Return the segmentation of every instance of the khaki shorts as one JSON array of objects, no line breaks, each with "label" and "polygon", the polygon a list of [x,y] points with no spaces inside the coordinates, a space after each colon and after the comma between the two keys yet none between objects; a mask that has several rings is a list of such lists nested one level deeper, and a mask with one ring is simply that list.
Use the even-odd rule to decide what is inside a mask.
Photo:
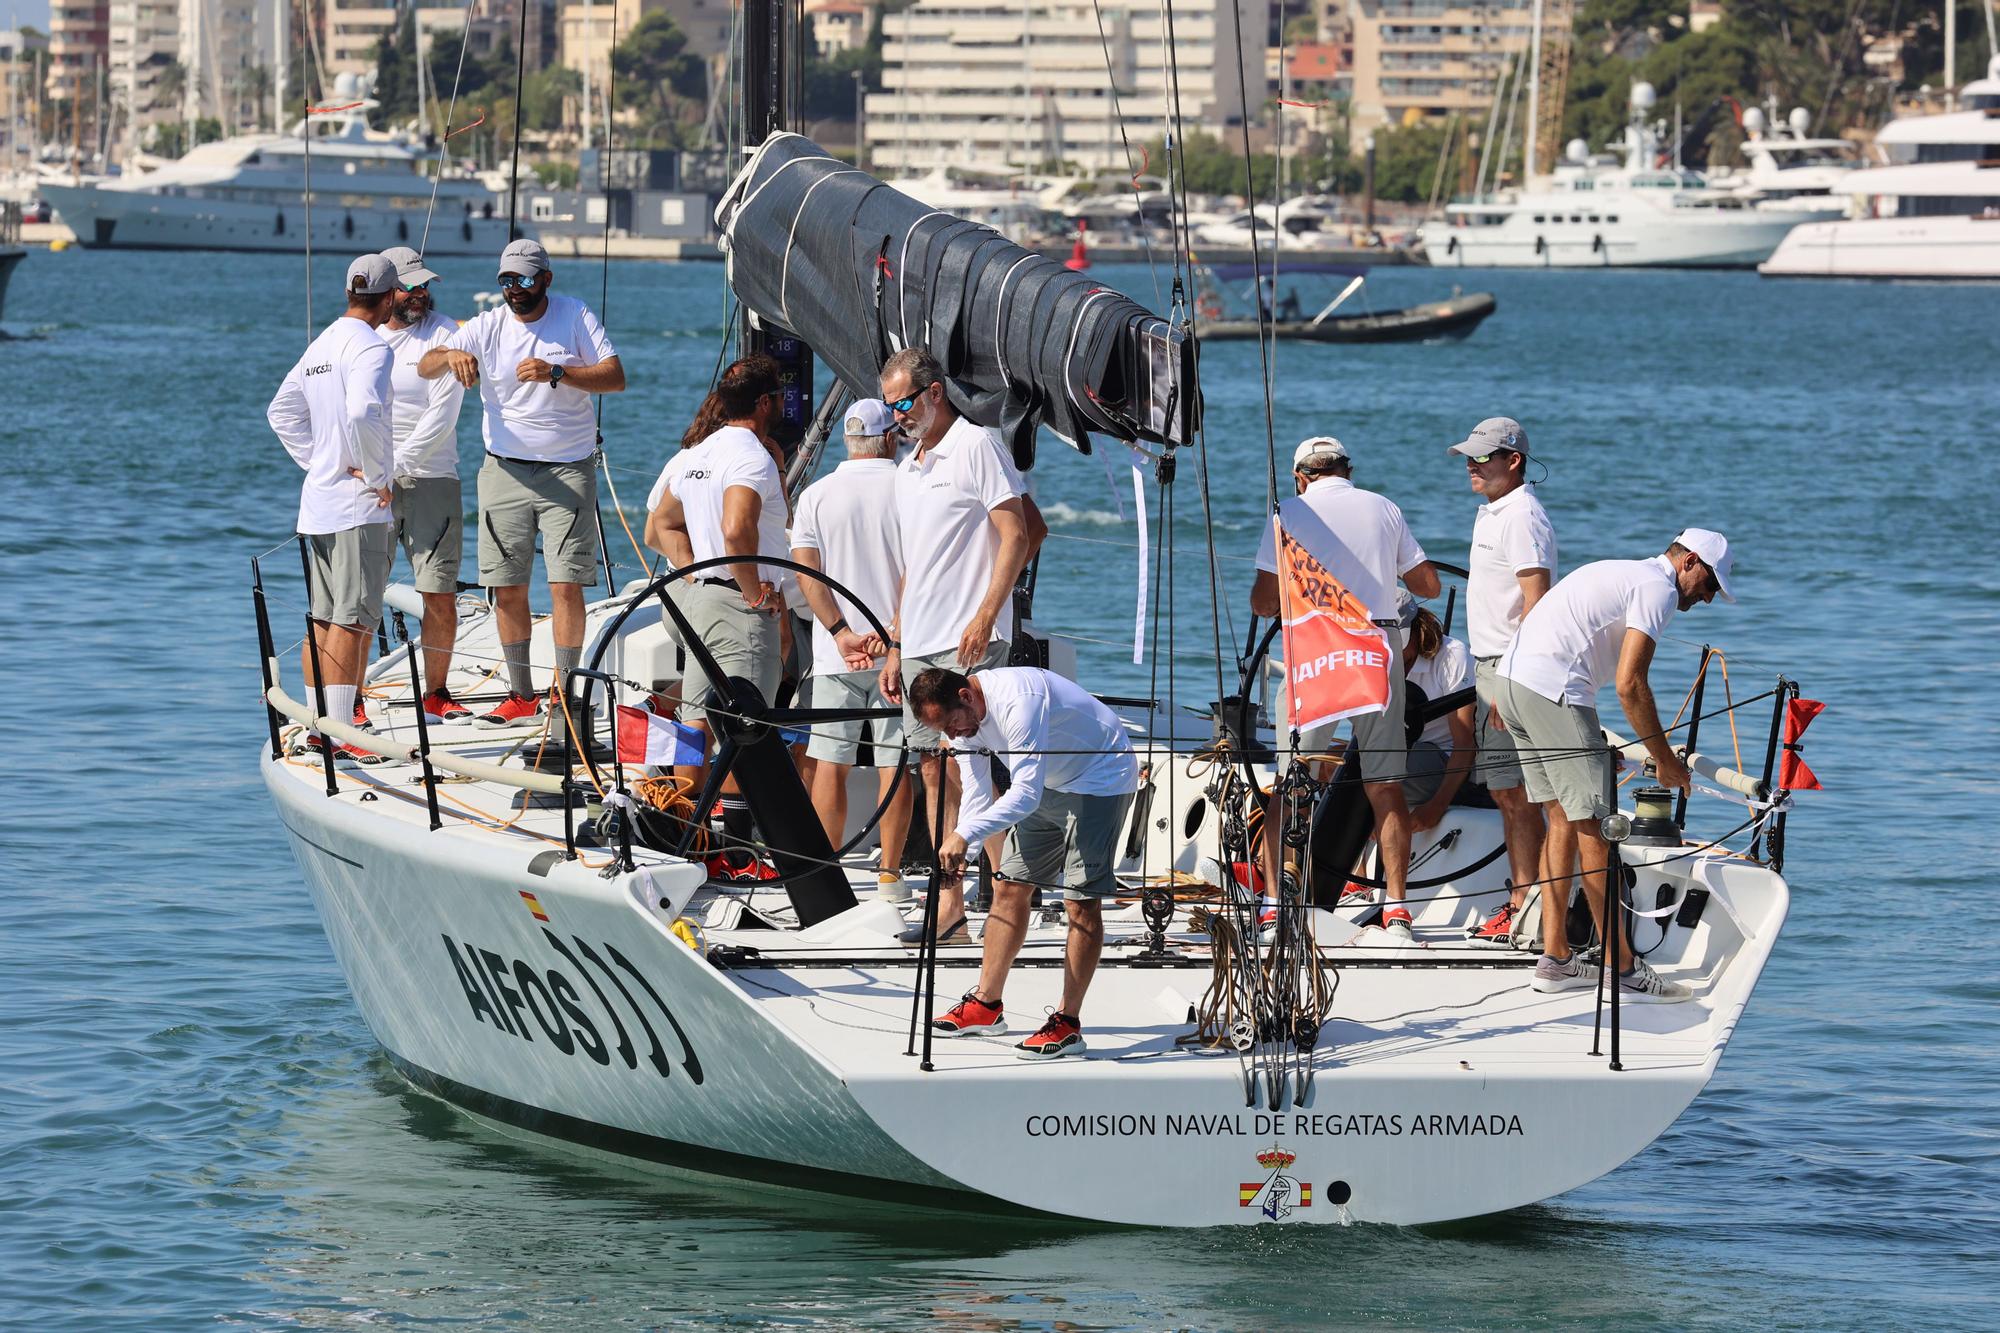
[{"label": "khaki shorts", "polygon": [[1499,705],[1520,756],[1527,798],[1538,803],[1557,803],[1568,820],[1602,819],[1611,812],[1606,798],[1611,772],[1610,756],[1596,709],[1548,699],[1503,676],[1498,678]]},{"label": "khaki shorts", "polygon": [[[807,748],[808,758],[852,766],[857,762],[864,727],[868,728],[874,748],[874,768],[894,768],[902,762],[903,723],[898,717],[815,722]],[[820,709],[892,708],[879,692],[879,671],[872,670],[814,675],[810,678],[810,707]]]},{"label": "khaki shorts", "polygon": [[456,594],[462,555],[463,504],[461,482],[455,477],[403,479],[395,484],[393,506],[396,538],[411,565],[413,586],[420,592]]},{"label": "khaki shorts", "polygon": [[1117,795],[1089,795],[1045,789],[1039,806],[1009,830],[997,877],[1048,888],[1061,884],[1065,900],[1079,901],[1117,894],[1119,888],[1114,875],[1118,843],[1134,798],[1132,793]]},{"label": "khaki shorts", "polygon": [[1470,777],[1481,782],[1490,790],[1518,788],[1524,784],[1524,776],[1520,758],[1514,739],[1504,724],[1495,727],[1491,719],[1500,694],[1497,658],[1475,660],[1475,685],[1477,697],[1475,729],[1478,752],[1476,771]]},{"label": "khaki shorts", "polygon": [[[908,688],[917,676],[927,669],[937,667],[959,670],[956,647],[923,656],[903,659],[901,670],[904,692],[903,733],[906,746],[912,750],[928,750],[937,748],[943,742],[941,734],[918,721],[908,702]],[[967,673],[1003,667],[1007,664],[1011,645],[1002,641],[989,642],[987,655],[969,669]]]},{"label": "khaki shorts", "polygon": [[[1406,681],[1397,656],[1395,669],[1390,670],[1390,699],[1385,711],[1346,719],[1351,724],[1354,745],[1359,748],[1361,776],[1366,781],[1398,781],[1406,775],[1408,745],[1405,718]],[[1340,722],[1333,722],[1311,727],[1297,735],[1298,753],[1303,754],[1327,753]],[[1398,632],[1392,630],[1389,635],[1393,652],[1401,654]]]},{"label": "khaki shorts", "polygon": [[478,477],[480,520],[478,549],[481,584],[490,587],[519,586],[529,582],[539,532],[547,581],[592,586],[596,582],[600,550],[594,465],[590,461],[541,463],[499,458],[489,453]]},{"label": "khaki shorts", "polygon": [[310,618],[327,624],[371,630],[378,626],[393,553],[392,523],[371,523],[333,533],[307,536],[311,567]]},{"label": "khaki shorts", "polygon": [[[779,685],[781,663],[779,627],[774,613],[750,608],[733,582],[726,586],[701,583],[675,585],[674,599],[698,639],[706,647],[725,676],[742,677],[755,685],[768,703]],[[679,719],[689,723],[706,721],[706,706],[717,694],[693,652],[686,652]]]}]

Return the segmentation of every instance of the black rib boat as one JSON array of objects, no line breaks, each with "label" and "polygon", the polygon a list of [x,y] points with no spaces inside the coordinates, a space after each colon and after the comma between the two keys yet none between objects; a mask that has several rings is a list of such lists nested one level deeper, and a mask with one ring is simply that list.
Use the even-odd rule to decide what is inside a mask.
[{"label": "black rib boat", "polygon": [[[1281,320],[1266,326],[1277,338],[1331,343],[1412,342],[1463,339],[1497,308],[1494,296],[1486,293],[1472,293],[1402,309],[1362,314],[1329,316],[1316,324],[1309,320]],[[1259,335],[1259,323],[1253,319],[1226,319],[1199,324],[1199,333],[1204,340],[1251,340]]]}]

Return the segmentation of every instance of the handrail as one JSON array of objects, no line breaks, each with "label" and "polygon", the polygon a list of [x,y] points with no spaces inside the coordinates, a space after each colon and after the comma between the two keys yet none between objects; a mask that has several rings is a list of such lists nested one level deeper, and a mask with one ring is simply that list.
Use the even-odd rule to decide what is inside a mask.
[{"label": "handrail", "polygon": [[[363,731],[347,722],[329,717],[315,717],[309,707],[291,698],[276,684],[266,691],[266,700],[277,710],[298,723],[332,737],[348,745],[408,764],[419,763],[418,748],[413,745],[392,741],[374,733]],[[432,748],[428,757],[434,767],[469,778],[551,795],[563,794],[566,779],[562,776],[508,768],[486,761],[456,754],[448,750]]]},{"label": "handrail", "polygon": [[[1769,800],[1769,786],[1764,781],[1727,766],[1714,759],[1696,752],[1689,752],[1682,757],[1690,771],[1753,801]],[[1602,730],[1607,742],[1622,755],[1637,762],[1646,762],[1651,756],[1642,744],[1627,741],[1607,727]]]}]

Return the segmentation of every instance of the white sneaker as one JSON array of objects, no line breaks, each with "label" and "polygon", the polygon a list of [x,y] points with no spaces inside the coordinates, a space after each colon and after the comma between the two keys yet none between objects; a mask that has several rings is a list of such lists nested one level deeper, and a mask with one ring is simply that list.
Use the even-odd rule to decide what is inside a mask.
[{"label": "white sneaker", "polygon": [[878,872],[877,897],[880,901],[900,904],[908,901],[914,896],[907,881],[900,873]]},{"label": "white sneaker", "polygon": [[1599,978],[1599,966],[1587,964],[1575,955],[1560,962],[1545,954],[1538,958],[1531,987],[1542,994],[1597,987]]},{"label": "white sneaker", "polygon": [[1664,979],[1643,959],[1638,959],[1632,971],[1619,975],[1619,993],[1621,1000],[1631,1003],[1677,1003],[1692,999],[1692,992],[1687,986]]}]

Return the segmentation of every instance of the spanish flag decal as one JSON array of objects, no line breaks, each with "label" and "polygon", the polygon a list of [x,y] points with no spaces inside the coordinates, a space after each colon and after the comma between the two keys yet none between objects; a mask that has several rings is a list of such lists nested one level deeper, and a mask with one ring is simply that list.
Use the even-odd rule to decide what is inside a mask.
[{"label": "spanish flag decal", "polygon": [[1298,1207],[1310,1207],[1313,1202],[1313,1186],[1309,1183],[1300,1183]]},{"label": "spanish flag decal", "polygon": [[1239,1187],[1239,1207],[1251,1207],[1259,1193],[1263,1190],[1265,1182],[1242,1183]]},{"label": "spanish flag decal", "polygon": [[535,919],[542,922],[547,922],[551,919],[546,915],[537,898],[533,893],[524,890],[519,891],[519,895]]}]

